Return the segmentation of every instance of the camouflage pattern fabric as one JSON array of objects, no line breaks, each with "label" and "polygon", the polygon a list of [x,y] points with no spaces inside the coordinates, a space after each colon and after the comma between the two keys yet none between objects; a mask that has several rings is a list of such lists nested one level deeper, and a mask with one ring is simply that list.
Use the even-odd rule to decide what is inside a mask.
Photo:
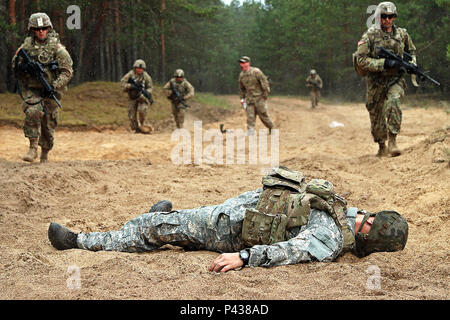
[{"label": "camouflage pattern fabric", "polygon": [[185,110],[179,107],[180,103],[174,99],[174,95],[172,91],[170,83],[172,82],[175,87],[179,92],[185,101],[191,99],[195,94],[195,90],[191,83],[184,78],[181,82],[177,82],[175,78],[171,78],[166,84],[163,89],[167,97],[171,100],[172,106],[172,112],[177,128],[182,128],[183,126],[185,114]]},{"label": "camouflage pattern fabric", "polygon": [[128,73],[124,75],[120,81],[121,88],[128,93],[129,98],[128,111],[128,117],[130,121],[130,126],[132,130],[137,130],[141,127],[139,124],[143,125],[145,123],[148,110],[150,103],[147,98],[140,94],[135,90],[130,90],[132,84],[128,83],[129,78],[134,78],[137,82],[142,84],[147,91],[151,94],[153,89],[153,84],[151,76],[145,71],[139,75],[132,68]]},{"label": "camouflage pattern fabric", "polygon": [[248,129],[255,128],[256,116],[258,116],[266,127],[270,129],[274,127],[274,125],[268,113],[267,103],[267,99],[270,93],[270,87],[267,78],[259,68],[251,67],[245,72],[241,72],[238,79],[239,85],[239,90],[240,98],[245,100],[247,104],[246,112]]},{"label": "camouflage pattern fabric", "polygon": [[[22,88],[22,93],[25,100],[28,104],[24,102],[22,108],[25,114],[24,133],[27,138],[39,138],[39,145],[46,149],[51,150],[54,143],[54,132],[58,122],[58,108],[55,102],[51,99],[44,99],[41,103],[30,105],[42,100],[41,94],[42,86],[39,81],[33,78],[28,74],[19,73],[20,84]],[[44,68],[46,80],[53,85],[57,91],[56,95],[58,99],[62,99],[63,91],[67,90],[67,86],[73,75],[73,62],[69,54],[63,45],[59,42],[59,35],[52,29],[48,32],[47,39],[42,43],[36,41],[34,37],[27,37],[24,42],[19,48],[17,52],[22,48],[26,51],[32,60],[40,62]],[[52,61],[58,61],[58,71],[51,71],[46,64]],[[16,59],[21,59],[14,55],[12,63],[14,68]]]},{"label": "camouflage pattern fabric", "polygon": [[309,91],[310,95],[311,105],[313,108],[317,106],[319,102],[320,96],[320,90],[321,90],[323,86],[323,82],[321,78],[317,73],[314,78],[311,75],[307,77],[306,82],[306,86],[309,87]]},{"label": "camouflage pattern fabric", "polygon": [[394,25],[392,32],[388,33],[375,26],[371,27],[367,32],[363,34],[362,38],[358,43],[358,47],[355,53],[355,59],[358,67],[367,73],[367,88],[366,107],[369,113],[371,124],[371,131],[374,141],[378,143],[386,142],[388,133],[396,135],[400,132],[402,120],[402,113],[400,107],[400,98],[403,97],[406,86],[406,82],[403,77],[403,73],[395,69],[384,69],[384,63],[385,59],[377,59],[378,53],[376,47],[380,46],[398,55],[403,56],[404,51],[410,53],[413,58],[413,64],[416,60],[415,54],[416,49],[406,29],[400,28]]},{"label": "camouflage pattern fabric", "polygon": [[[169,244],[181,246],[189,250],[207,250],[221,252],[236,252],[244,248],[242,240],[242,223],[246,209],[255,208],[262,189],[241,194],[237,197],[226,200],[223,204],[176,211],[168,213],[156,212],[143,214],[128,222],[119,231],[80,233],[77,238],[78,248],[96,251],[103,250],[130,252],[140,252],[154,250],[165,244]],[[316,259],[320,261],[332,261],[343,252],[343,235],[333,219],[327,213],[312,208],[308,223],[302,227],[289,230],[288,240],[269,245],[257,245],[250,248],[249,267],[262,266],[266,267],[299,263]],[[354,230],[355,219],[357,210],[353,208],[347,209],[349,229]]]}]

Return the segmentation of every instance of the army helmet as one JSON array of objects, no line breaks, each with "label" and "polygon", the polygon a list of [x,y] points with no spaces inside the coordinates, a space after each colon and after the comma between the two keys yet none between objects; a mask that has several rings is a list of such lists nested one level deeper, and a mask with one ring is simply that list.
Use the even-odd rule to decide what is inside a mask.
[{"label": "army helmet", "polygon": [[310,73],[311,75],[315,75],[317,73],[315,69],[311,69]]},{"label": "army helmet", "polygon": [[393,2],[382,2],[380,4],[379,2],[377,9],[379,14],[385,14],[389,15],[393,14],[393,15],[397,16],[397,9]]},{"label": "army helmet", "polygon": [[362,227],[369,217],[375,217],[369,232],[370,233],[364,234],[357,230],[356,229],[354,252],[359,257],[363,257],[375,252],[390,252],[403,250],[406,244],[408,236],[408,224],[405,218],[396,211],[382,211],[375,214],[366,212],[360,228],[361,230]]},{"label": "army helmet", "polygon": [[184,71],[181,69],[177,69],[176,71],[175,69],[174,76],[175,77],[179,77],[183,78],[184,76]]},{"label": "army helmet", "polygon": [[29,31],[33,28],[41,28],[45,27],[52,28],[53,30],[53,26],[49,17],[46,13],[34,13],[30,16],[27,30]]},{"label": "army helmet", "polygon": [[144,60],[140,59],[139,59],[135,61],[133,65],[133,68],[139,68],[146,69],[146,64]]}]

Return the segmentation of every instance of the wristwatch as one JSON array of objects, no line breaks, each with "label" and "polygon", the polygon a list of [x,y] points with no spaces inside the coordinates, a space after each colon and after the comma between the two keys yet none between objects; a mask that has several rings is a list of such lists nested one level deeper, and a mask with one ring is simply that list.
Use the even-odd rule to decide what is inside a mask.
[{"label": "wristwatch", "polygon": [[250,253],[248,249],[244,249],[239,252],[240,259],[244,262],[243,263],[244,266],[248,264],[249,260]]}]

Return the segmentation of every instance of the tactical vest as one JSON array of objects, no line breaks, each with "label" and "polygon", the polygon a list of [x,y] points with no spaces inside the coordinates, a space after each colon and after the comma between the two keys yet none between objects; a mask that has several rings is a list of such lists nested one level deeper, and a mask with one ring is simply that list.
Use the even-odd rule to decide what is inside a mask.
[{"label": "tactical vest", "polygon": [[344,250],[352,249],[354,242],[354,235],[348,226],[346,216],[346,200],[334,193],[334,187],[330,182],[320,179],[313,179],[307,184],[301,172],[291,170],[285,167],[279,167],[274,169],[262,178],[263,190],[255,208],[247,209],[245,213],[242,230],[242,236],[244,244],[250,247],[256,245],[268,245],[287,240],[290,229],[306,225],[312,208],[324,211],[332,217],[344,235]]},{"label": "tactical vest", "polygon": [[[56,32],[49,32],[47,36],[47,40],[44,44],[40,44],[36,42],[32,36],[26,38],[23,43],[22,48],[25,50],[32,60],[40,62],[44,68],[45,72],[45,78],[50,84],[57,79],[57,71],[51,71],[50,68],[52,66],[52,62],[55,62],[57,53],[59,49],[64,46],[60,45],[59,36]],[[26,75],[22,80],[25,85],[29,88],[43,88],[39,81],[28,75]]]},{"label": "tactical vest", "polygon": [[[405,39],[407,35],[406,29],[400,28],[394,25],[393,30],[391,34],[386,33],[382,29],[374,27],[369,28],[365,35],[366,35],[369,42],[369,52],[370,57],[375,58],[377,57],[378,53],[376,48],[379,46],[384,48],[390,51],[399,56],[403,56],[405,48]],[[355,51],[352,56],[353,65],[358,75],[363,76],[363,77],[367,75],[367,71],[363,70],[357,63],[357,55]],[[395,74],[398,72],[394,70],[389,71],[387,70],[382,72],[384,75],[388,74]]]}]

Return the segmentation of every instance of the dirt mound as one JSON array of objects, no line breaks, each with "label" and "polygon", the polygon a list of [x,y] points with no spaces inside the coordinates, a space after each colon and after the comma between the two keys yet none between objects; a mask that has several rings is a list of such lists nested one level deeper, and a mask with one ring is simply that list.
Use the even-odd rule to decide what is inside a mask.
[{"label": "dirt mound", "polygon": [[[179,141],[171,141],[171,131],[166,129],[147,135],[133,134],[124,129],[80,132],[57,129],[54,149],[49,154],[50,162],[44,165],[24,163],[20,158],[27,151],[27,143],[20,128],[0,127],[0,187],[2,191],[0,204],[0,299],[294,299],[448,299],[450,213],[449,129],[449,116],[440,108],[419,109],[406,107],[403,111],[403,127],[397,143],[404,153],[397,158],[376,158],[377,145],[371,140],[368,114],[362,104],[342,105],[328,104],[311,111],[308,100],[292,98],[270,98],[270,113],[279,128],[279,163],[303,172],[307,178],[324,178],[334,183],[337,192],[345,196],[349,204],[373,212],[385,209],[396,210],[405,216],[410,226],[409,239],[404,251],[392,253],[376,253],[362,259],[347,253],[331,264],[317,262],[272,268],[247,268],[222,274],[208,273],[208,267],[217,254],[205,251],[187,252],[179,248],[168,246],[154,252],[135,254],[78,250],[56,251],[46,238],[50,221],[58,222],[77,232],[104,231],[119,228],[130,219],[147,211],[155,201],[170,199],[176,209],[187,208],[220,203],[245,191],[259,187],[263,170],[268,166],[262,163],[250,164],[248,154],[244,164],[227,164],[175,165],[171,159],[171,153]],[[204,117],[221,121],[204,123],[203,130],[218,128],[222,122],[228,130],[245,129],[245,115],[239,108],[237,97],[226,97],[237,110],[225,119],[221,111],[207,113],[199,106],[193,106],[186,127],[192,133],[192,121]],[[372,281],[375,274],[380,276],[379,286]],[[79,274],[79,287],[73,277]],[[259,120],[257,130],[263,128]],[[332,126],[333,121],[343,126]]]}]

